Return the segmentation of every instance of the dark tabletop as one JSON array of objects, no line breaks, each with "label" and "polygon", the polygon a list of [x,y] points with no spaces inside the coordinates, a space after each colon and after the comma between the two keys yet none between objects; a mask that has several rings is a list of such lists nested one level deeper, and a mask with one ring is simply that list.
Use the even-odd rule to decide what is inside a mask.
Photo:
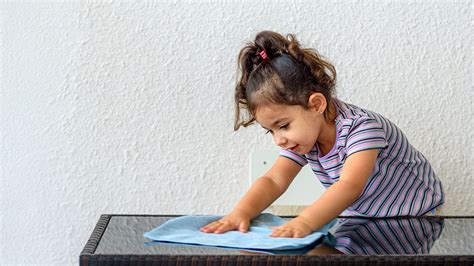
[{"label": "dark tabletop", "polygon": [[[474,255],[474,219],[467,218],[419,217],[417,218],[378,219],[340,218],[337,224],[329,231],[335,236],[337,243],[333,253],[362,254],[419,254],[442,255]],[[127,216],[113,215],[110,219],[94,252],[96,254],[162,254],[173,255],[196,254],[207,255],[242,254],[242,251],[219,248],[194,246],[186,246],[162,244],[148,246],[144,244],[151,241],[143,236],[144,232],[152,230],[173,217],[149,216]]]}]

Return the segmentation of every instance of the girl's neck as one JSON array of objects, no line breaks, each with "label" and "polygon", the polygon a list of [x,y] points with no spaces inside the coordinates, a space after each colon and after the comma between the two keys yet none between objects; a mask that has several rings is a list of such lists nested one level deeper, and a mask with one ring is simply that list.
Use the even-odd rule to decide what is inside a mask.
[{"label": "girl's neck", "polygon": [[334,104],[332,100],[329,106],[329,115],[330,121],[325,121],[324,125],[321,131],[321,133],[317,141],[317,144],[322,154],[319,156],[324,156],[330,152],[335,144],[336,144],[336,135],[337,137],[336,130],[335,119],[337,115],[336,109]]}]

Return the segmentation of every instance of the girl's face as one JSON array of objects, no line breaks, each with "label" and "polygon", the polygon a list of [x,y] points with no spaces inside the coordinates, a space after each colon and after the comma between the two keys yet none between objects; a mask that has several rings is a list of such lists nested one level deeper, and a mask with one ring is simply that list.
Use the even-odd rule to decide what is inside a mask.
[{"label": "girl's face", "polygon": [[311,109],[307,110],[298,105],[273,105],[259,108],[257,111],[255,116],[257,121],[267,132],[272,134],[275,143],[282,148],[295,152],[302,155],[309,153],[317,141],[324,126],[325,122],[324,115],[315,109]]}]

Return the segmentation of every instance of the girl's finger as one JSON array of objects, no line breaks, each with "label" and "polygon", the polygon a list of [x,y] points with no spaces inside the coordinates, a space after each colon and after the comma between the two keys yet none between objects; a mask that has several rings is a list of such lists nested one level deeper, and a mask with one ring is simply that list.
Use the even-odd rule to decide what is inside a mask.
[{"label": "girl's finger", "polygon": [[270,236],[272,237],[276,237],[280,236],[283,231],[282,229],[276,228],[272,231],[272,232]]},{"label": "girl's finger", "polygon": [[216,229],[217,228],[222,225],[221,221],[215,221],[201,228],[201,231],[206,232],[214,232]]},{"label": "girl's finger", "polygon": [[275,231],[271,234],[271,237],[291,237],[293,233],[291,232],[293,231],[288,231],[283,229],[279,229]]},{"label": "girl's finger", "polygon": [[247,222],[241,222],[238,229],[239,229],[240,232],[244,232],[244,233],[248,231],[249,225],[249,223]]},{"label": "girl's finger", "polygon": [[289,238],[293,236],[293,232],[291,231],[285,231],[279,236],[282,237],[289,237]]},{"label": "girl's finger", "polygon": [[213,232],[220,234],[218,233],[223,233],[228,231],[234,228],[229,224],[227,222],[226,224],[222,224]]},{"label": "girl's finger", "polygon": [[300,232],[294,232],[292,236],[292,237],[297,238],[301,238],[305,236]]}]

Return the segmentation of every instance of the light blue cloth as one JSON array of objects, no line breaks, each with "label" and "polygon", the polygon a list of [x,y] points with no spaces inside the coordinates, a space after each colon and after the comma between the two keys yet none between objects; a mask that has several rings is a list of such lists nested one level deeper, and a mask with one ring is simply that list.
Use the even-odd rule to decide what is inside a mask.
[{"label": "light blue cloth", "polygon": [[207,233],[201,232],[200,228],[216,220],[222,218],[222,216],[184,216],[172,219],[152,230],[144,233],[144,236],[155,241],[171,243],[178,243],[241,249],[260,250],[288,250],[301,249],[311,245],[327,235],[330,228],[334,225],[335,220],[326,225],[321,229],[310,234],[302,238],[292,238],[270,237],[272,230],[270,227],[282,225],[288,221],[273,214],[264,213],[260,215],[251,222],[248,233],[243,233],[239,231],[230,231],[221,234]]}]

